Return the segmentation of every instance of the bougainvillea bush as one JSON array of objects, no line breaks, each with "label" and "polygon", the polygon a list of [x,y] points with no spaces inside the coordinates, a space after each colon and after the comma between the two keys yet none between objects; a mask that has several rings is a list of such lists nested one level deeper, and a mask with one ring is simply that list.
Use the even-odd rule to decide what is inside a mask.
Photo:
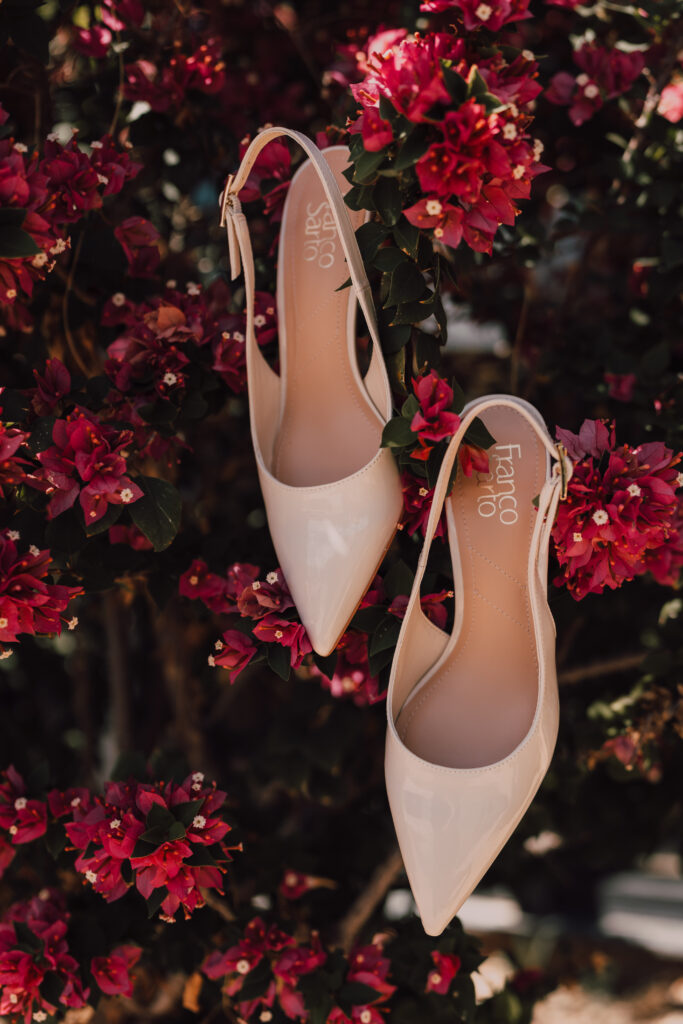
[{"label": "bougainvillea bush", "polygon": [[[656,851],[681,852],[680,778],[683,767],[682,601],[677,595],[683,559],[681,380],[683,249],[683,27],[677,0],[643,0],[640,6],[569,0],[351,0],[347,3],[156,0],[5,0],[0,6],[0,663],[0,1014],[13,1022],[148,1018],[346,1024],[529,1020],[535,1003],[561,979],[539,952],[515,952],[505,988],[476,996],[472,978],[484,953],[456,920],[438,940],[426,937],[410,909],[383,788],[384,695],[440,462],[466,399],[497,390],[521,395],[535,404],[576,465],[553,530],[549,595],[557,626],[563,724],[553,765],[535,802],[483,884],[507,886],[527,911],[591,918],[599,879]],[[252,137],[266,124],[282,124],[350,150],[348,206],[369,213],[357,236],[373,287],[395,406],[382,438],[398,461],[405,496],[401,530],[335,652],[315,656],[271,547],[251,449],[246,398],[244,285],[230,279],[217,198]],[[255,330],[266,358],[277,364],[276,253],[283,202],[302,153],[278,140],[263,150],[242,193],[256,255]],[[423,611],[440,628],[453,622],[453,588],[447,547],[436,543],[422,593]],[[487,474],[490,435],[475,423],[458,455],[462,473]]]}]

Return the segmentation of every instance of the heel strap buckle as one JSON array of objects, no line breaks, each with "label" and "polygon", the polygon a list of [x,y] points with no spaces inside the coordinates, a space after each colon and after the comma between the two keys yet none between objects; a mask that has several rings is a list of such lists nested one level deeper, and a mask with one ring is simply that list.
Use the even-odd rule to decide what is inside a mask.
[{"label": "heel strap buckle", "polygon": [[234,174],[229,174],[226,180],[223,191],[219,194],[220,220],[220,227],[226,226],[227,217],[231,214],[236,213],[241,211],[241,205],[236,193],[232,193],[232,187],[235,176]]}]

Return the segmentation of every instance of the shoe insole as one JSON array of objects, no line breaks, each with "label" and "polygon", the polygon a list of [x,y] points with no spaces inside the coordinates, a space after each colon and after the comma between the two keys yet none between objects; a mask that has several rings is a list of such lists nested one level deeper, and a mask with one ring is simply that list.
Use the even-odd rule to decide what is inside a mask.
[{"label": "shoe insole", "polygon": [[[313,486],[334,482],[363,468],[376,455],[380,444],[383,423],[364,392],[360,376],[353,372],[348,341],[348,321],[355,323],[355,295],[349,288],[335,291],[350,276],[344,251],[324,189],[313,164],[308,160],[295,175],[286,198],[279,245],[278,296],[280,319],[280,360],[284,386],[283,410],[274,451],[272,470],[280,482],[293,486]],[[349,163],[347,152],[336,148],[324,152],[344,193],[350,185],[340,173]],[[363,221],[363,213],[346,210],[355,231]]]},{"label": "shoe insole", "polygon": [[462,569],[461,627],[454,647],[434,676],[417,687],[404,706],[396,722],[399,735],[409,749],[427,761],[451,768],[476,768],[491,764],[509,755],[528,732],[535,712],[538,693],[538,667],[527,581],[530,543],[537,513],[532,503],[546,479],[546,456],[543,444],[523,416],[508,406],[486,410],[480,417],[497,442],[488,450],[490,473],[465,477],[459,466],[452,496],[447,499],[450,543],[456,545]]}]

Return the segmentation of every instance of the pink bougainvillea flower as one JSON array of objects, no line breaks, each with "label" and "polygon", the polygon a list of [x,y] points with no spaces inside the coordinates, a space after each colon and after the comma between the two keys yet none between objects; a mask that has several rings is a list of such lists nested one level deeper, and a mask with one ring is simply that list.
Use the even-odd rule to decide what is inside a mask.
[{"label": "pink bougainvillea flower", "polygon": [[429,972],[425,992],[434,992],[444,995],[448,993],[452,982],[461,967],[461,959],[455,954],[444,954],[438,951],[432,951],[431,956],[435,967]]},{"label": "pink bougainvillea flower", "polygon": [[11,843],[4,836],[0,836],[0,879],[2,878],[12,862],[17,852]]},{"label": "pink bougainvillea flower", "polygon": [[367,107],[358,118],[349,127],[350,134],[361,134],[365,150],[372,152],[380,151],[393,141],[393,131],[390,123],[381,117],[377,107]]},{"label": "pink bougainvillea flower", "polygon": [[71,377],[69,371],[59,359],[54,357],[47,360],[42,374],[36,369],[32,370],[36,381],[36,388],[30,391],[32,409],[40,416],[46,416],[52,413],[62,398],[68,394],[71,389]]},{"label": "pink bougainvillea flower", "polygon": [[683,81],[678,81],[665,86],[661,93],[657,109],[657,113],[672,123],[677,125],[683,118]]},{"label": "pink bougainvillea flower", "polygon": [[490,4],[479,0],[423,0],[420,10],[424,12],[434,13],[457,9],[461,11],[466,29],[470,31],[483,25],[495,33],[505,24],[531,17],[528,8],[530,0],[491,0]]},{"label": "pink bougainvillea flower", "polygon": [[[401,474],[404,508],[402,522],[411,536],[418,530],[424,535],[427,526],[434,490],[428,487],[424,479],[404,470]],[[439,537],[445,536],[446,530],[445,512],[442,512],[434,536]]]},{"label": "pink bougainvillea flower", "polygon": [[45,834],[47,827],[47,808],[44,801],[32,799],[26,796],[26,787],[22,776],[11,766],[2,772],[0,784],[0,826],[9,833],[10,841],[13,845],[20,845],[31,841]]},{"label": "pink bougainvillea flower", "polygon": [[153,277],[160,262],[159,242],[161,237],[159,232],[150,221],[140,216],[130,216],[123,221],[114,228],[114,234],[124,250],[128,264],[128,273],[135,277]]},{"label": "pink bougainvillea flower", "polygon": [[627,445],[616,446],[614,427],[603,422],[585,420],[578,435],[558,427],[557,436],[564,444],[575,465],[566,500],[560,503],[552,535],[562,571],[554,583],[566,586],[576,601],[591,593],[599,593],[606,587],[615,589],[636,576],[647,572],[650,564],[656,564],[669,547],[676,549],[680,542],[677,523],[681,502],[677,489],[683,484],[683,476],[676,468],[682,458],[659,442],[651,442],[632,448]]},{"label": "pink bougainvillea flower", "polygon": [[[420,601],[422,609],[427,618],[440,628],[444,630],[447,619],[447,610],[444,606],[445,600],[453,598],[453,591],[442,590],[438,592],[428,594],[421,596]],[[409,600],[408,595],[399,595],[391,601],[388,611],[400,619],[404,618]]]},{"label": "pink bougainvillea flower", "polygon": [[16,454],[18,450],[28,439],[29,435],[15,427],[10,427],[0,420],[0,498],[5,498],[4,487],[19,485],[27,476],[25,467],[30,465],[29,461]]},{"label": "pink bougainvillea flower", "polygon": [[139,26],[144,18],[145,10],[141,0],[103,0],[101,7],[101,16],[103,23],[114,31],[122,31],[131,26]]},{"label": "pink bougainvillea flower", "polygon": [[94,25],[88,28],[76,28],[73,41],[74,48],[84,55],[98,59],[106,57],[113,39],[113,35],[110,29],[103,25]]},{"label": "pink bougainvillea flower", "polygon": [[187,570],[180,576],[179,589],[180,594],[191,599],[199,599],[213,612],[228,614],[238,610],[238,600],[243,593],[257,578],[260,570],[257,566],[247,563],[234,563],[228,570],[224,577],[209,571],[205,562],[201,559],[195,559]]},{"label": "pink bougainvillea flower", "polygon": [[242,616],[257,619],[262,618],[270,612],[281,612],[293,607],[293,603],[290,592],[283,575],[282,570],[278,568],[268,574],[265,581],[255,579],[248,582],[242,591],[237,602],[237,606]]},{"label": "pink bougainvillea flower", "polygon": [[376,703],[384,698],[387,690],[381,690],[378,679],[370,673],[368,658],[368,636],[349,629],[341,638],[336,648],[337,660],[333,676],[329,678],[314,665],[311,672],[319,678],[322,686],[330,691],[333,697],[350,697],[357,706],[364,706]]},{"label": "pink bougainvillea flower", "polygon": [[[216,814],[225,799],[225,793],[205,783],[203,772],[194,772],[182,784],[168,783],[143,784],[131,779],[125,783],[106,783],[103,798],[96,798],[95,805],[88,808],[74,807],[71,821],[64,826],[74,848],[80,851],[74,865],[88,883],[109,902],[119,899],[132,884],[147,900],[162,890],[159,911],[164,920],[172,919],[180,907],[188,918],[196,908],[204,904],[202,889],[221,889],[221,880],[231,849],[223,841],[231,827]],[[209,861],[194,862],[195,848],[203,845],[210,854]]]},{"label": "pink bougainvillea flower", "polygon": [[91,165],[97,173],[100,183],[104,185],[102,196],[118,194],[126,182],[136,177],[143,168],[143,164],[133,162],[129,153],[125,150],[132,148],[132,144],[128,142],[124,143],[124,150],[118,149],[111,135],[107,134],[102,135],[99,139],[90,141],[91,152],[90,159]]},{"label": "pink bougainvillea flower", "polygon": [[64,237],[57,219],[57,209],[49,177],[42,169],[37,150],[27,153],[26,146],[10,138],[0,140],[0,204],[4,207],[16,207],[24,211],[22,230],[29,234],[40,251],[31,256],[0,259],[0,300],[9,307],[13,307],[14,316],[5,311],[8,322],[18,330],[31,330],[31,317],[22,305],[15,305],[22,294],[31,298],[35,281],[44,279],[53,268],[58,256],[70,247],[70,240]]},{"label": "pink bougainvillea flower", "polygon": [[489,474],[489,459],[487,451],[477,445],[465,442],[462,442],[458,450],[458,456],[461,468],[465,476],[470,477],[473,472],[485,474]]},{"label": "pink bougainvillea flower", "polygon": [[224,631],[220,640],[216,641],[215,649],[216,653],[209,656],[209,664],[213,667],[223,667],[229,670],[231,684],[235,681],[238,676],[258,652],[258,647],[248,635],[233,629]]},{"label": "pink bougainvillea flower", "polygon": [[44,582],[50,569],[51,555],[48,549],[41,550],[32,545],[26,553],[19,555],[16,542],[20,539],[17,530],[7,529],[0,532],[0,642],[15,642],[19,633],[42,634],[61,634],[62,622],[61,613],[65,611],[70,601],[84,591],[79,587],[70,587]]},{"label": "pink bougainvillea flower", "polygon": [[[292,174],[292,158],[288,147],[283,141],[273,140],[267,144],[259,154],[240,193],[241,202],[250,202],[260,199],[264,202],[265,211],[272,223],[279,223]],[[239,158],[243,157],[251,140],[248,136],[240,143]]]},{"label": "pink bougainvillea flower", "polygon": [[608,393],[611,398],[623,402],[630,402],[634,395],[636,380],[636,376],[634,373],[624,374],[618,374],[605,372],[604,379],[608,387]]},{"label": "pink bougainvillea flower", "polygon": [[411,430],[418,435],[419,450],[411,453],[411,457],[424,460],[428,457],[433,447],[428,441],[437,442],[453,435],[457,431],[461,418],[449,408],[453,402],[453,389],[432,369],[429,373],[413,381],[413,389],[421,407],[415,412],[410,425]]},{"label": "pink bougainvillea flower", "polygon": [[[41,896],[26,903],[14,903],[5,913],[0,924],[0,1014],[15,1021],[22,1018],[25,1024],[44,1020],[57,1014],[58,1005],[78,1010],[85,1005],[91,990],[83,985],[78,963],[70,953],[67,938],[69,916],[61,899],[53,900],[50,891],[44,891]],[[15,923],[22,925],[22,934],[15,928]]]},{"label": "pink bougainvillea flower", "polygon": [[411,224],[422,229],[431,229],[436,240],[456,249],[463,237],[463,223],[464,211],[460,208],[448,203],[444,203],[436,196],[421,199],[403,212]]},{"label": "pink bougainvillea flower", "polygon": [[52,433],[53,445],[37,455],[42,468],[30,482],[51,495],[47,518],[53,518],[72,506],[78,496],[86,523],[95,523],[104,516],[109,504],[131,504],[143,496],[142,489],[127,476],[127,450],[133,439],[133,432],[102,423],[88,410],[78,407],[65,419],[56,419]]},{"label": "pink bougainvillea flower", "polygon": [[291,667],[296,668],[300,666],[305,655],[312,651],[312,647],[304,626],[298,622],[292,622],[274,613],[270,612],[258,621],[253,631],[255,637],[266,643],[277,643],[289,649]]},{"label": "pink bougainvillea flower", "polygon": [[569,116],[575,125],[581,125],[591,118],[606,100],[612,99],[628,91],[642,72],[645,65],[645,57],[641,51],[624,52],[613,48],[601,47],[586,43],[574,52],[574,60],[582,72],[576,77],[564,71],[558,72],[553,78],[545,96],[551,103],[570,106]]},{"label": "pink bougainvillea flower", "polygon": [[133,980],[131,974],[132,969],[138,961],[142,953],[141,948],[133,945],[124,945],[114,949],[106,956],[93,957],[89,966],[94,979],[102,992],[108,995],[120,995],[133,996]]},{"label": "pink bougainvillea flower", "polygon": [[55,139],[48,137],[44,145],[44,153],[40,168],[42,174],[46,175],[55,197],[54,218],[59,222],[70,223],[81,219],[87,211],[102,208],[101,182],[96,169],[92,166],[89,156],[79,148],[77,141],[78,130],[74,130],[71,139],[63,146]]}]

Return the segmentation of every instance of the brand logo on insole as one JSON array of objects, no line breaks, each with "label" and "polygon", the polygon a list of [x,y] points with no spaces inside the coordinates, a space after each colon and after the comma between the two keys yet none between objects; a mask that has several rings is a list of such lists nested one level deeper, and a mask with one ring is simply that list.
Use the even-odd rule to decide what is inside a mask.
[{"label": "brand logo on insole", "polygon": [[334,264],[337,234],[337,228],[329,205],[325,200],[313,209],[313,204],[309,203],[306,210],[305,237],[303,256],[306,261],[315,262],[322,269],[327,269]]},{"label": "brand logo on insole", "polygon": [[478,514],[485,519],[497,515],[502,525],[512,525],[518,521],[517,500],[515,493],[515,471],[514,458],[521,458],[521,447],[518,443],[517,444],[496,445],[489,453],[490,474],[478,474],[478,485],[483,491],[477,498]]}]

